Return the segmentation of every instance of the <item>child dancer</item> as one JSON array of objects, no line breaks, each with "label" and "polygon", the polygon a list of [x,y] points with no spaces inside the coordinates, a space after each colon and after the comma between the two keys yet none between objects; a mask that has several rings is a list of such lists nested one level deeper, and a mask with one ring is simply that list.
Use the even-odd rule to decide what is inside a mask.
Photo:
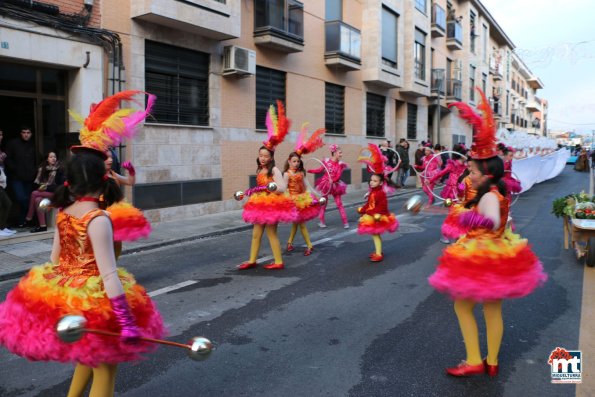
[{"label": "child dancer", "polygon": [[[466,347],[466,360],[457,366],[445,369],[448,374],[459,377],[486,373],[491,376],[497,376],[499,368],[498,357],[504,328],[501,311],[503,299],[524,297],[547,279],[540,262],[529,247],[526,240],[506,229],[509,205],[503,180],[504,168],[503,162],[497,155],[495,145],[495,126],[490,105],[482,91],[478,89],[482,99],[478,107],[483,113],[483,119],[464,103],[452,104],[460,109],[460,115],[473,124],[476,130],[472,150],[469,176],[473,187],[477,189],[477,196],[466,204],[467,211],[459,216],[459,222],[468,232],[454,244],[445,249],[436,271],[429,279],[429,283],[438,290],[447,294],[455,300],[454,307]],[[477,303],[483,303],[486,324],[488,353],[487,358],[483,360],[480,352],[477,326],[473,311]]]},{"label": "child dancer", "polygon": [[294,252],[293,241],[299,227],[307,246],[303,256],[311,255],[313,248],[306,225],[306,222],[316,217],[321,210],[317,200],[311,192],[307,191],[304,181],[306,176],[302,159],[302,155],[313,152],[324,145],[322,139],[325,129],[317,129],[307,141],[305,138],[307,131],[305,126],[295,147],[295,151],[290,154],[285,166],[283,176],[290,196],[294,202],[297,210],[297,219],[293,222],[287,245],[287,252]]},{"label": "child dancer", "polygon": [[[154,345],[137,340],[139,336],[162,338],[164,331],[162,319],[144,288],[136,283],[132,275],[122,269],[116,269],[111,222],[107,213],[99,207],[122,199],[121,191],[113,181],[105,176],[103,141],[107,126],[113,130],[109,133],[122,132],[122,125],[113,125],[108,123],[97,124],[86,134],[81,134],[82,145],[71,148],[74,154],[67,166],[67,181],[57,188],[52,200],[53,206],[60,208],[56,221],[57,226],[51,255],[51,263],[33,267],[0,305],[0,343],[12,352],[31,360],[47,360],[77,363],[68,396],[81,396],[92,376],[90,396],[113,396],[117,366],[121,362],[139,359],[140,354],[151,350]],[[54,327],[62,316],[73,313],[84,314],[88,327],[120,333],[120,338],[87,333],[76,343],[68,344],[59,340]]]},{"label": "child dancer", "polygon": [[360,216],[358,227],[358,234],[371,234],[374,244],[375,250],[370,256],[370,261],[375,262],[383,261],[384,257],[382,250],[382,245],[381,234],[387,232],[394,233],[398,227],[398,221],[394,214],[388,210],[386,189],[385,160],[377,145],[369,144],[368,149],[371,153],[368,158],[359,156],[358,160],[367,164],[370,172],[372,172],[369,184],[370,188],[366,204],[358,209]]},{"label": "child dancer", "polygon": [[[336,144],[332,144],[328,147],[331,153],[331,159],[327,158],[323,160],[323,164],[329,172],[330,176],[326,173],[316,181],[315,185],[319,192],[324,193],[328,204],[328,196],[332,195],[334,199],[345,228],[349,228],[348,220],[343,205],[341,196],[345,194],[347,185],[341,179],[342,172],[347,168],[347,164],[341,161],[342,153],[341,148]],[[320,221],[319,225],[322,229],[326,227],[325,220],[325,213],[327,206],[325,203],[319,215]],[[308,170],[308,172],[317,174],[325,171],[323,166],[316,169]]]},{"label": "child dancer", "polygon": [[[257,161],[257,187],[249,191],[249,199],[245,206],[242,214],[244,221],[254,225],[249,260],[239,265],[237,270],[255,269],[262,236],[265,231],[269,240],[274,259],[273,263],[264,266],[264,269],[284,269],[280,244],[277,234],[277,226],[279,222],[293,222],[297,217],[297,212],[293,201],[289,196],[282,194],[286,188],[283,177],[279,169],[275,167],[274,152],[276,146],[282,142],[289,131],[291,121],[285,117],[285,111],[282,102],[277,100],[278,117],[272,104],[266,116],[266,124],[268,132],[268,138],[260,149]],[[270,192],[265,189],[270,182],[275,182],[277,186],[276,191]]]},{"label": "child dancer", "polygon": [[512,174],[512,166],[514,154],[514,149],[504,144],[499,144],[499,150],[502,154],[502,158],[504,162],[504,171],[505,173],[503,179],[509,193],[509,200],[511,194],[516,194],[521,193],[522,189],[520,181],[514,178]]},{"label": "child dancer", "polygon": [[418,171],[422,171],[421,177],[422,183],[422,188],[428,197],[428,202],[427,206],[431,206],[433,204],[434,200],[433,190],[436,182],[431,182],[433,177],[439,172],[442,164],[442,160],[439,156],[433,160],[434,156],[431,147],[425,147],[425,156],[422,165],[415,165],[415,167]]}]

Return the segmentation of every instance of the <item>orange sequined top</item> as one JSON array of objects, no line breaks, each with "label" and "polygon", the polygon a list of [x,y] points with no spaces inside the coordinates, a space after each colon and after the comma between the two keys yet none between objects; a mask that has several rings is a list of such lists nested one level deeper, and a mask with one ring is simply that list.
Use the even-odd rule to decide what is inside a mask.
[{"label": "orange sequined top", "polygon": [[494,193],[497,197],[499,202],[500,212],[500,224],[497,230],[487,230],[484,228],[475,228],[471,230],[467,233],[465,237],[466,239],[481,238],[481,239],[488,238],[497,238],[501,237],[505,230],[507,224],[509,212],[509,199],[500,194],[500,193],[496,187],[491,187],[490,192]]},{"label": "orange sequined top", "polygon": [[472,187],[471,181],[469,177],[468,176],[464,178],[465,190],[464,189],[463,203],[465,203],[473,199],[477,194],[477,190]]},{"label": "orange sequined top", "polygon": [[298,172],[288,171],[288,185],[287,187],[290,195],[295,195],[302,194],[306,192],[306,188],[304,182],[304,175],[302,172]]},{"label": "orange sequined top", "polygon": [[266,172],[263,173],[259,172],[256,177],[257,186],[265,186],[269,183],[274,181],[273,176],[268,176]]},{"label": "orange sequined top", "polygon": [[56,222],[60,238],[60,246],[61,246],[58,265],[54,269],[55,276],[61,276],[61,284],[67,284],[71,287],[76,287],[84,284],[88,277],[100,275],[97,265],[91,242],[88,236],[87,228],[90,221],[99,216],[108,216],[103,210],[97,208],[88,212],[79,218],[62,211],[58,213]]}]

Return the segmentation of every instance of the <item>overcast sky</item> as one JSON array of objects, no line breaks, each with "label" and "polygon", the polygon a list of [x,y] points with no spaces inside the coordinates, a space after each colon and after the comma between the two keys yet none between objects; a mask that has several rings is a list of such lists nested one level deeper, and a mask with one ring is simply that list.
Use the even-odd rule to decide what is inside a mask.
[{"label": "overcast sky", "polygon": [[531,70],[543,83],[545,88],[537,91],[537,95],[549,101],[548,129],[553,130],[575,130],[579,132],[590,132],[595,129],[595,0],[482,0],[481,1],[515,45],[517,52]]}]

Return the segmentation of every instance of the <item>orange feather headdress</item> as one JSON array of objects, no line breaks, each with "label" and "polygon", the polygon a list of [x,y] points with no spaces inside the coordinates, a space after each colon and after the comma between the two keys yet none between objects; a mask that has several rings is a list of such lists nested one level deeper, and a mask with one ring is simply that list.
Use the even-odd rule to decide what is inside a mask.
[{"label": "orange feather headdress", "polygon": [[145,110],[138,110],[130,108],[119,108],[121,100],[133,101],[142,106],[140,102],[133,99],[134,96],[144,92],[135,90],[128,90],[117,93],[103,100],[97,104],[92,104],[89,114],[85,119],[80,115],[73,111],[69,110],[70,115],[82,126],[79,137],[81,145],[71,147],[71,152],[84,151],[92,151],[98,154],[105,159],[107,157],[105,153],[110,146],[115,146],[127,138],[132,138],[136,131],[136,126],[145,119],[150,112],[156,99],[155,95],[149,94]]},{"label": "orange feather headdress", "polygon": [[474,129],[473,141],[470,154],[473,159],[481,160],[491,158],[498,155],[497,149],[496,128],[496,124],[493,118],[493,114],[492,109],[484,93],[480,88],[476,87],[481,99],[477,107],[482,113],[482,115],[477,114],[468,104],[461,102],[456,102],[448,105],[449,108],[453,106],[459,110],[459,116],[467,121]]},{"label": "orange feather headdress", "polygon": [[265,123],[267,128],[268,136],[267,140],[263,142],[264,146],[271,151],[275,150],[276,146],[282,143],[289,131],[291,124],[291,120],[287,119],[285,115],[285,109],[281,101],[277,99],[277,111],[275,111],[274,105],[271,105],[267,113]]},{"label": "orange feather headdress", "polygon": [[323,143],[322,137],[326,131],[326,130],[322,128],[318,129],[307,139],[306,138],[308,131],[308,123],[304,123],[302,127],[301,133],[295,146],[295,152],[300,156],[306,154],[311,153],[324,146],[324,141]]},{"label": "orange feather headdress", "polygon": [[[361,150],[357,160],[358,161],[367,164],[368,170],[374,174],[385,175],[386,165],[386,157],[382,153],[379,147],[375,144],[369,143],[367,149],[369,150],[370,154],[369,156],[365,156],[361,155]],[[366,148],[363,148],[362,151],[366,149]]]}]

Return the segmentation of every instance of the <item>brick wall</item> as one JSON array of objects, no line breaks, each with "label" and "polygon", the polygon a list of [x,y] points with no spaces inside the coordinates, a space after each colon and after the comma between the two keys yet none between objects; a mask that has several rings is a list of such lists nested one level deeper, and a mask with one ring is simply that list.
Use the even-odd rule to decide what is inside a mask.
[{"label": "brick wall", "polygon": [[[81,13],[84,9],[84,5],[83,0],[41,0],[42,3],[50,4],[58,6],[61,14],[77,14]],[[100,6],[101,0],[94,0],[91,17],[87,26],[97,28],[101,26],[101,21]]]}]

